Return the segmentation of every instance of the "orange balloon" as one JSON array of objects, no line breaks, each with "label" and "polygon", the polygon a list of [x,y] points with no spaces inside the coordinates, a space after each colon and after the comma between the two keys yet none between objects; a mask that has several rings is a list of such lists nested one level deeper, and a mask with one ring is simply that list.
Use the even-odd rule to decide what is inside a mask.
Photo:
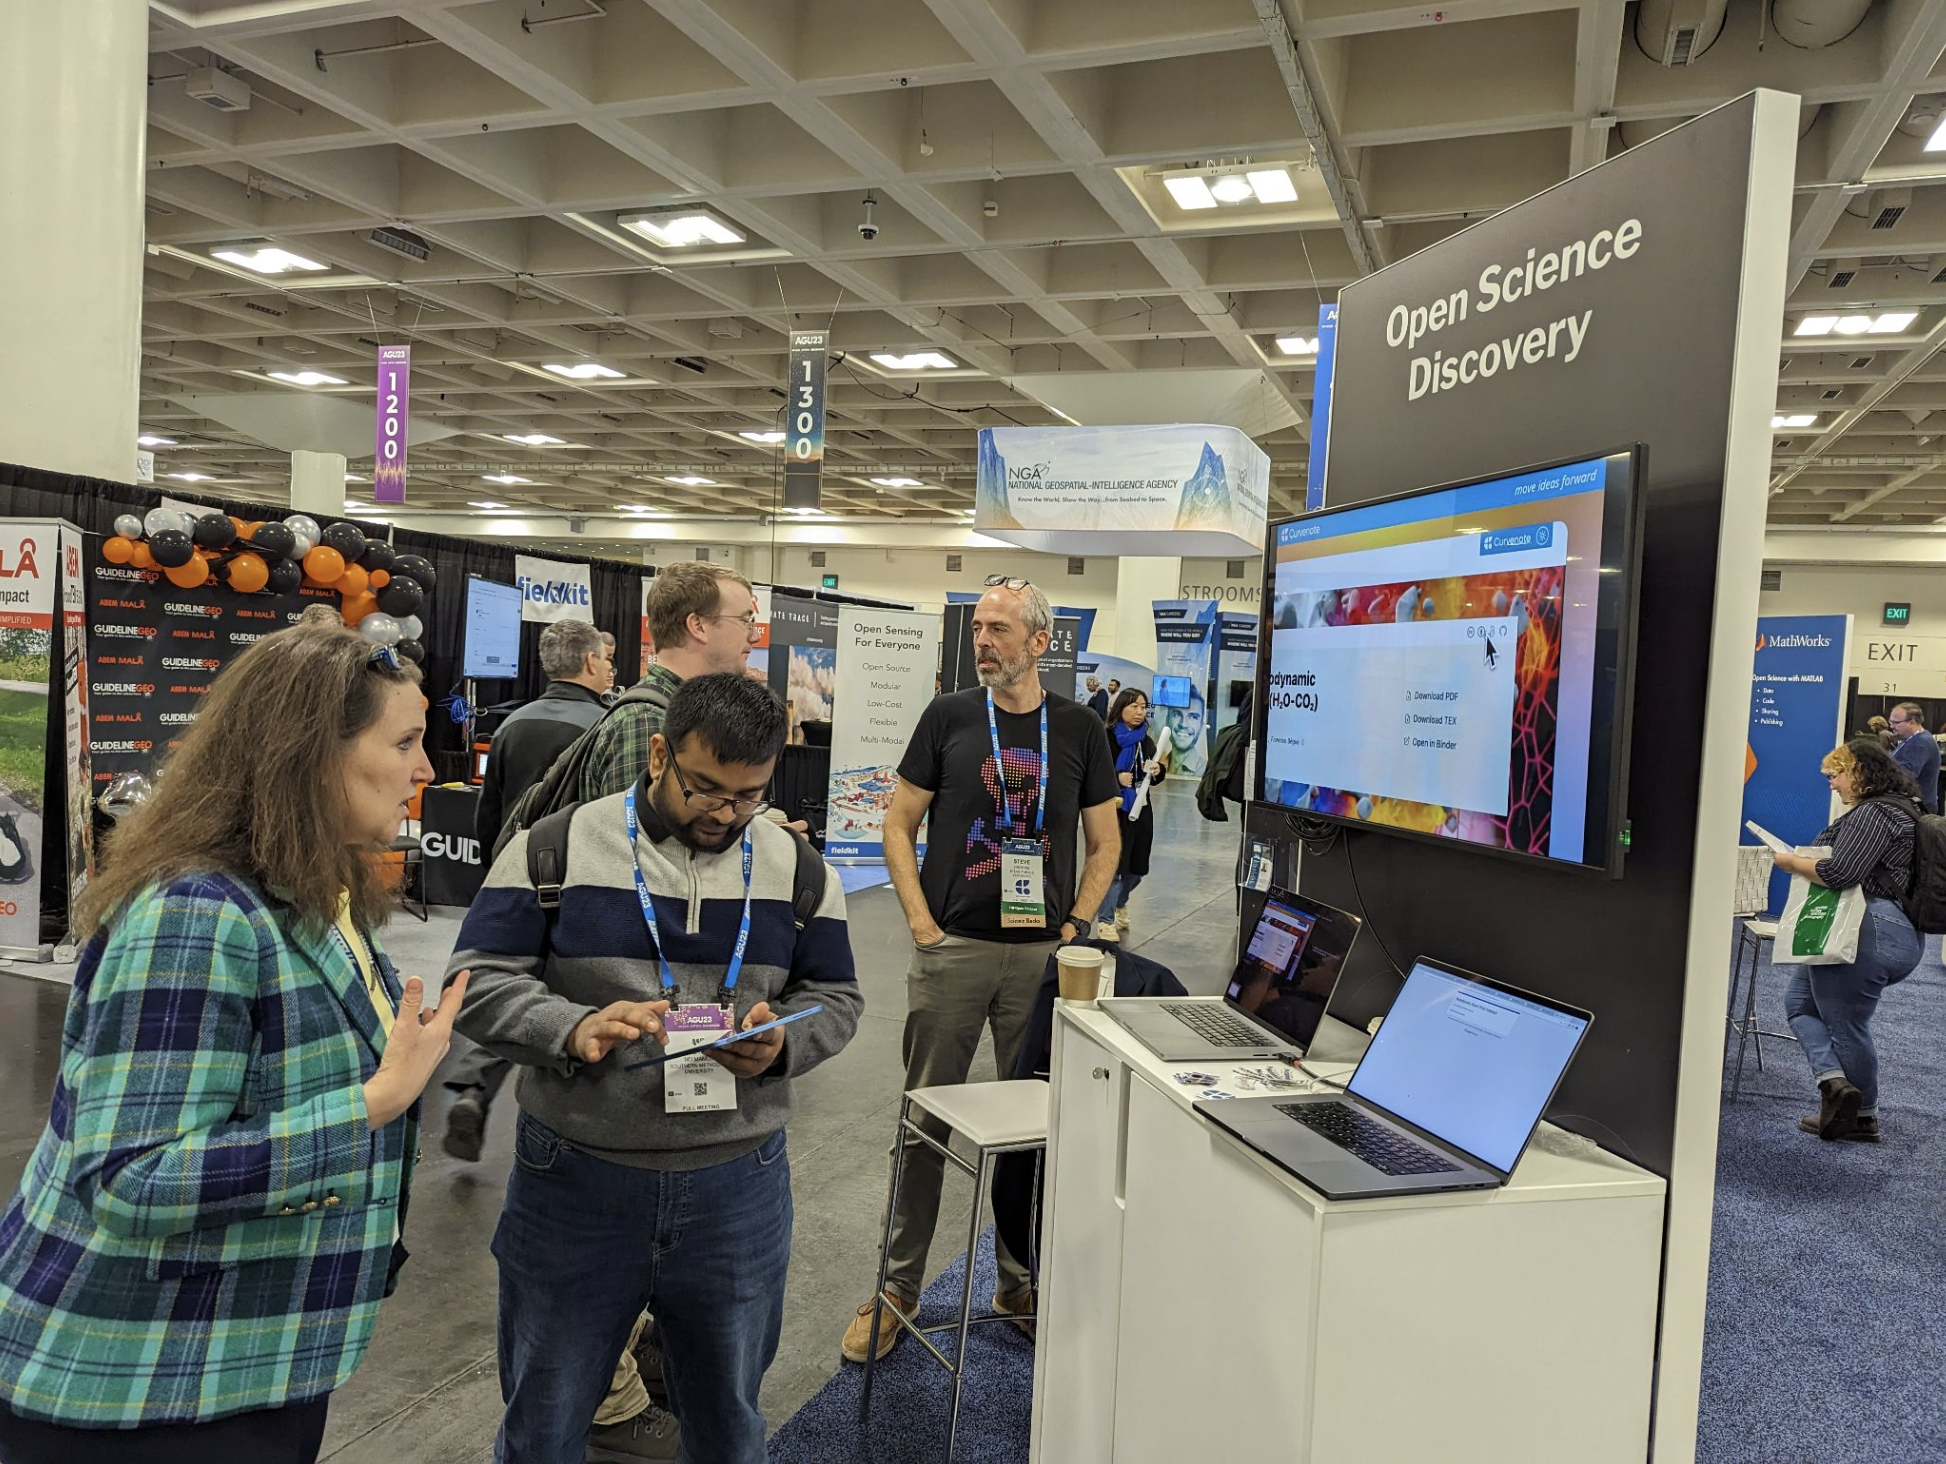
[{"label": "orange balloon", "polygon": [[368,592],[370,579],[369,572],[359,566],[348,565],[332,587],[349,599]]},{"label": "orange balloon", "polygon": [[117,535],[107,538],[103,545],[103,556],[110,564],[125,565],[130,562],[135,548],[134,542],[125,537]]},{"label": "orange balloon", "polygon": [[180,588],[191,589],[201,586],[210,578],[210,567],[207,561],[197,557],[193,557],[181,565],[165,568],[164,572],[171,583]]},{"label": "orange balloon", "polygon": [[325,545],[318,545],[310,550],[303,558],[303,566],[306,574],[320,586],[330,587],[344,574],[346,566],[344,558],[340,551]]},{"label": "orange balloon", "polygon": [[252,593],[264,589],[268,579],[268,567],[262,558],[252,553],[239,554],[230,564],[229,584],[232,589],[244,593]]},{"label": "orange balloon", "polygon": [[378,607],[376,597],[368,593],[344,600],[343,617],[347,627],[355,627],[367,616],[377,611]]},{"label": "orange balloon", "polygon": [[384,589],[390,582],[392,577],[389,571],[381,569],[370,571],[369,584],[372,590]]},{"label": "orange balloon", "polygon": [[138,569],[154,568],[154,560],[150,549],[145,541],[132,541],[129,564]]}]

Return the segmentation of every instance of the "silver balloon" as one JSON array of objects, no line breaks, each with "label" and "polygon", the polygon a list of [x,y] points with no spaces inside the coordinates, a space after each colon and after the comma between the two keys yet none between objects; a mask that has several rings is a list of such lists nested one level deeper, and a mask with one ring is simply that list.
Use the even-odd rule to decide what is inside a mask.
[{"label": "silver balloon", "polygon": [[388,647],[395,646],[403,636],[398,619],[382,612],[374,612],[365,616],[360,622],[358,628],[361,634],[375,645]]},{"label": "silver balloon", "polygon": [[417,640],[422,640],[424,627],[421,618],[416,615],[410,615],[398,619],[402,639]]},{"label": "silver balloon", "polygon": [[309,540],[314,547],[321,531],[317,521],[308,515],[299,513],[288,516],[283,521],[300,540]]},{"label": "silver balloon", "polygon": [[98,807],[111,819],[118,821],[147,802],[152,794],[152,787],[146,776],[139,772],[129,771],[117,775],[111,780],[98,799]]},{"label": "silver balloon", "polygon": [[314,536],[310,536],[300,533],[295,533],[295,543],[292,557],[301,561],[316,545]]},{"label": "silver balloon", "polygon": [[143,522],[140,517],[131,513],[124,513],[114,519],[113,530],[116,535],[131,539],[137,539],[143,537]]},{"label": "silver balloon", "polygon": [[158,533],[170,530],[187,533],[192,529],[189,516],[177,510],[161,507],[149,510],[143,520],[143,527],[147,536],[152,537]]}]

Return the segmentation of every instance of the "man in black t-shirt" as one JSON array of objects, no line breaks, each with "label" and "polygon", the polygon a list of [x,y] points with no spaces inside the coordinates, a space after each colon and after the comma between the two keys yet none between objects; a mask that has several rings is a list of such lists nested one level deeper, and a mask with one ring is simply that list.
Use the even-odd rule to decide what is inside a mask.
[{"label": "man in black t-shirt", "polygon": [[[1115,813],[1119,788],[1101,721],[1087,706],[1042,690],[1037,665],[1051,638],[1052,612],[1044,593],[1023,579],[994,583],[976,606],[971,625],[981,687],[938,697],[923,711],[899,770],[900,781],[884,823],[885,859],[914,940],[904,1041],[907,1090],[966,1082],[983,1027],[991,1025],[999,1077],[1011,1077],[1049,957],[1060,944],[1086,935],[1117,867],[1120,849]],[[943,1163],[936,1151],[908,1139],[888,1265],[887,1287],[908,1315],[916,1304],[937,1213]],[[1034,1300],[1028,1267],[1001,1243],[995,1309],[1011,1313],[1031,1337]],[[869,1350],[874,1304],[867,1301],[844,1334],[844,1356],[862,1362]],[[879,1356],[891,1349],[900,1329],[888,1317],[879,1324]],[[1085,836],[1087,860],[1076,878],[1076,821]],[[918,829],[929,819],[924,867],[915,853]]]}]

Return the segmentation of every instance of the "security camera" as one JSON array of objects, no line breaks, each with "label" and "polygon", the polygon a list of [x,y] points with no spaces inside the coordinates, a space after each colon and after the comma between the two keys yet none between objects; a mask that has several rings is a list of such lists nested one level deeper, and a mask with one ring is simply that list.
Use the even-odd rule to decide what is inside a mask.
[{"label": "security camera", "polygon": [[877,202],[874,196],[867,194],[863,201],[864,216],[858,226],[858,232],[862,240],[869,242],[878,238],[879,228],[873,218],[873,210]]}]

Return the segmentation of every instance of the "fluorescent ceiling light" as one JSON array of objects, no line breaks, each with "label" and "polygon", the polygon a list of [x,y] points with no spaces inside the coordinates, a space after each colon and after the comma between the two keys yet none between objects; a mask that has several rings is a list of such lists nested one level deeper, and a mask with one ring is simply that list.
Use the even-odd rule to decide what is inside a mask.
[{"label": "fluorescent ceiling light", "polygon": [[1164,178],[1164,184],[1177,206],[1185,210],[1217,208],[1217,201],[1204,178],[1194,175],[1179,175]]},{"label": "fluorescent ceiling light", "polygon": [[1297,202],[1298,195],[1294,183],[1286,169],[1276,169],[1252,171],[1245,175],[1259,202],[1268,204]]},{"label": "fluorescent ceiling light", "polygon": [[1241,203],[1252,199],[1255,191],[1247,177],[1237,174],[1223,174],[1209,185],[1209,193],[1220,203]]},{"label": "fluorescent ceiling light", "polygon": [[1837,324],[1838,317],[1834,315],[1813,315],[1801,318],[1794,331],[1794,335],[1800,337],[1828,335]]},{"label": "fluorescent ceiling light", "polygon": [[716,481],[703,476],[691,475],[683,475],[664,478],[667,483],[683,486],[718,486]]},{"label": "fluorescent ceiling light", "polygon": [[495,510],[508,508],[507,504],[491,501],[469,501],[468,506],[484,510]]},{"label": "fluorescent ceiling light", "polygon": [[873,477],[868,480],[878,486],[894,488],[915,487],[924,486],[921,480],[903,476],[892,476],[888,477]]},{"label": "fluorescent ceiling light", "polygon": [[368,480],[361,476],[346,472],[344,481],[347,483],[364,483]]},{"label": "fluorescent ceiling light", "polygon": [[192,482],[209,481],[211,475],[193,471],[185,471],[166,474],[167,477],[174,480]]},{"label": "fluorescent ceiling light", "polygon": [[1314,355],[1320,346],[1316,337],[1288,336],[1277,338],[1277,346],[1286,355]]},{"label": "fluorescent ceiling light", "polygon": [[941,370],[956,370],[959,366],[951,359],[938,351],[924,351],[906,354],[898,354],[886,352],[871,353],[870,359],[887,370],[900,371]]},{"label": "fluorescent ceiling light", "polygon": [[530,446],[563,445],[563,440],[543,433],[532,433],[528,434],[502,434],[503,440],[519,444]]},{"label": "fluorescent ceiling light", "polygon": [[752,442],[767,444],[782,443],[787,435],[781,431],[740,431],[737,436]]},{"label": "fluorescent ceiling light", "polygon": [[1871,322],[1868,333],[1885,334],[1897,334],[1909,328],[1917,317],[1917,312],[1904,311],[1882,313]]},{"label": "fluorescent ceiling light", "polygon": [[1811,427],[1816,424],[1817,418],[1815,414],[1781,414],[1773,416],[1772,425],[1773,430],[1792,430]]},{"label": "fluorescent ceiling light", "polygon": [[325,271],[328,266],[279,248],[266,245],[254,249],[234,246],[210,250],[212,257],[264,275],[273,275],[296,271]]},{"label": "fluorescent ceiling light", "polygon": [[680,214],[626,213],[617,216],[617,224],[667,248],[685,248],[700,245],[732,245],[746,242],[747,237],[708,213]]},{"label": "fluorescent ceiling light", "polygon": [[1839,318],[1834,328],[1839,335],[1852,335],[1863,334],[1870,330],[1872,323],[1872,317],[1861,315],[1847,315]]},{"label": "fluorescent ceiling light", "polygon": [[825,511],[819,508],[797,507],[787,507],[782,511],[786,514],[798,517],[826,516]]},{"label": "fluorescent ceiling light", "polygon": [[146,448],[152,448],[177,445],[176,440],[154,434],[145,433],[138,436],[138,446]]},{"label": "fluorescent ceiling light", "polygon": [[1946,152],[1946,115],[1943,115],[1938,125],[1923,147],[1923,151],[1930,152]]},{"label": "fluorescent ceiling light", "polygon": [[487,474],[482,476],[484,481],[488,481],[506,485],[532,484],[533,480],[514,474]]},{"label": "fluorescent ceiling light", "polygon": [[359,501],[346,499],[345,504],[345,512],[354,513],[373,510],[374,505]]},{"label": "fluorescent ceiling light", "polygon": [[271,378],[291,384],[305,387],[329,385],[340,386],[348,384],[345,379],[321,372],[307,369],[298,371],[271,371],[267,373]]},{"label": "fluorescent ceiling light", "polygon": [[592,362],[582,362],[571,364],[546,364],[543,369],[565,378],[576,380],[601,379],[625,379],[625,373],[607,366]]}]

